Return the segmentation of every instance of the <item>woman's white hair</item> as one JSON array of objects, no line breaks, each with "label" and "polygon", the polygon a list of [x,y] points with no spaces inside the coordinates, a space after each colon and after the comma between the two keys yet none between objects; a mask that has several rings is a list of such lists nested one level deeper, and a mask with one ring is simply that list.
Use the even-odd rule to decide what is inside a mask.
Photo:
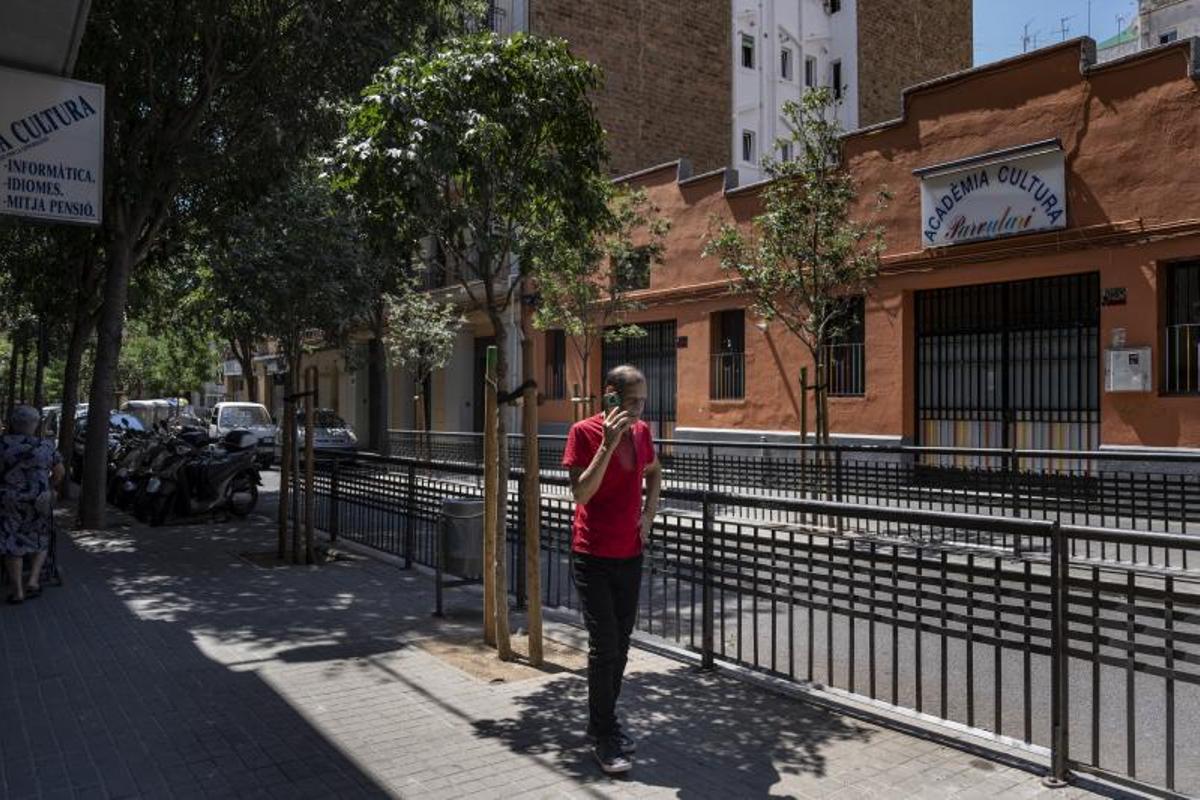
[{"label": "woman's white hair", "polygon": [[41,418],[38,410],[26,405],[21,405],[14,408],[10,414],[8,422],[9,433],[31,436],[35,434]]}]

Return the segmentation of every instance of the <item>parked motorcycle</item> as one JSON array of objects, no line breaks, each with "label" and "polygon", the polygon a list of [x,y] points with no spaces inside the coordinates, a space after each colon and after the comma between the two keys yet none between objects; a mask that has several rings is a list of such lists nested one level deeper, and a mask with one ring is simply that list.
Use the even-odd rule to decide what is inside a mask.
[{"label": "parked motorcycle", "polygon": [[255,460],[258,438],[248,431],[233,431],[223,436],[219,444],[191,448],[191,452],[184,452],[181,446],[175,453],[175,457],[166,459],[148,480],[145,489],[146,518],[151,525],[161,525],[172,516],[193,516],[206,513],[227,512],[238,517],[245,517],[256,507],[259,487],[262,483]]}]

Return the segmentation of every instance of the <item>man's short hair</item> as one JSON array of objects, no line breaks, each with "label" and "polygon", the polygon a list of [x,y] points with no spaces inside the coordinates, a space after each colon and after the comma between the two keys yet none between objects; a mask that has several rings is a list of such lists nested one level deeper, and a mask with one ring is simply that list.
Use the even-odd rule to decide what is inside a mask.
[{"label": "man's short hair", "polygon": [[605,378],[605,386],[610,386],[615,389],[618,394],[623,396],[626,388],[632,385],[647,382],[644,374],[637,368],[631,365],[626,364],[614,367],[609,370]]},{"label": "man's short hair", "polygon": [[36,432],[40,419],[40,413],[35,409],[27,405],[19,405],[14,408],[10,414],[8,421],[9,432],[13,434],[33,436]]}]

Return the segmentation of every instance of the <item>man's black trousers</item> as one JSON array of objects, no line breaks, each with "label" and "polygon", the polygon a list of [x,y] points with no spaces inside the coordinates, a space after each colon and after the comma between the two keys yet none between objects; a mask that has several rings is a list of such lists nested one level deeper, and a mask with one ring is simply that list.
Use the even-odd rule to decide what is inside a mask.
[{"label": "man's black trousers", "polygon": [[637,613],[643,556],[626,559],[614,559],[573,553],[573,578],[579,595],[583,619],[589,634],[588,675],[589,714],[588,733],[602,738],[615,735],[618,731],[615,707],[621,688],[631,636]]}]

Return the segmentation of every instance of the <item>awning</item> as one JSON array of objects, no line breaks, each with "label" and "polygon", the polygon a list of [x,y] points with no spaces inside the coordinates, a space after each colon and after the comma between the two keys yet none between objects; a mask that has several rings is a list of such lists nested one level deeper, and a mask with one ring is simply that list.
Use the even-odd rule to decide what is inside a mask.
[{"label": "awning", "polygon": [[3,24],[0,24],[0,65],[53,75],[70,76],[73,70],[89,12],[91,0],[8,0],[4,4]]}]

